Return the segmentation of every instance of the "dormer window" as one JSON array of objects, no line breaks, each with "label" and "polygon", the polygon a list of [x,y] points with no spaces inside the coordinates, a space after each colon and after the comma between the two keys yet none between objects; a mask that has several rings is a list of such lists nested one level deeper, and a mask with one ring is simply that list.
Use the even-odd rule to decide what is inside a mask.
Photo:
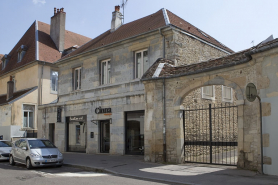
[{"label": "dormer window", "polygon": [[4,70],[5,69],[10,58],[10,56],[6,54],[5,54],[1,60],[2,62],[2,70]]},{"label": "dormer window", "polygon": [[17,49],[18,54],[18,58],[17,62],[21,62],[26,52],[27,48],[27,47],[23,45],[22,44],[18,50]]}]

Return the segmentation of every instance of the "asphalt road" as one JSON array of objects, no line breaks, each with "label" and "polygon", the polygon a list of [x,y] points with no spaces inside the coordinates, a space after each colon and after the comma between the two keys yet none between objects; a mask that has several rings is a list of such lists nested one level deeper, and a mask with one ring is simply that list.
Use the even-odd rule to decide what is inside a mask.
[{"label": "asphalt road", "polygon": [[31,170],[27,170],[24,165],[18,164],[14,166],[10,166],[8,162],[0,162],[0,185],[84,185],[96,184],[105,185],[111,184],[116,185],[139,185],[146,184],[150,185],[165,184],[170,184],[168,183],[163,183],[125,177],[117,176],[109,174],[91,172],[76,168],[64,166],[60,168],[53,167],[41,168],[36,168]]}]

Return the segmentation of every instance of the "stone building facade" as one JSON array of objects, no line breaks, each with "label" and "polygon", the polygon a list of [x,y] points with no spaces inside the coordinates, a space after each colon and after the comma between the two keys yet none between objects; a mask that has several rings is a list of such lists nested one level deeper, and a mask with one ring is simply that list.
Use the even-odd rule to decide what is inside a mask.
[{"label": "stone building facade", "polygon": [[[160,161],[163,155],[163,103],[163,82],[165,79],[166,98],[165,96],[166,120],[166,141],[167,161],[179,163],[184,161],[183,148],[184,137],[183,132],[182,116],[184,100],[188,95],[201,87],[213,85],[223,85],[233,88],[235,95],[237,108],[238,140],[237,151],[238,149],[238,157],[237,166],[241,168],[261,171],[261,161],[263,164],[265,174],[278,175],[278,167],[277,163],[278,159],[276,154],[277,148],[276,136],[277,130],[276,121],[277,114],[275,114],[277,97],[277,74],[278,40],[276,39],[267,43],[264,43],[250,49],[221,58],[187,66],[176,67],[172,66],[172,62],[165,60],[158,60],[145,74],[142,79],[145,86],[146,105],[145,114],[145,133],[150,139],[145,139],[145,157],[151,161]],[[261,133],[260,126],[260,103],[258,99],[253,102],[248,101],[246,96],[246,87],[248,83],[253,83],[257,87],[257,91],[262,103],[262,123],[263,127]],[[160,63],[165,63],[159,75],[152,77]],[[262,160],[261,148],[263,146],[263,161]],[[261,145],[261,134],[263,139],[263,145]]]},{"label": "stone building facade", "polygon": [[[39,106],[39,124],[40,128],[39,137],[49,138],[53,136],[56,146],[62,151],[80,151],[88,153],[135,154],[144,155],[148,147],[144,143],[151,139],[146,131],[150,127],[145,116],[148,105],[144,102],[150,97],[145,96],[145,88],[141,80],[143,73],[149,69],[157,59],[166,56],[177,62],[176,65],[181,65],[180,60],[184,60],[183,50],[188,50],[187,57],[192,59],[191,63],[196,63],[202,60],[218,57],[232,53],[230,49],[221,45],[212,37],[208,38],[204,37],[196,28],[173,14],[169,10],[162,9],[155,13],[138,20],[122,25],[114,25],[116,21],[112,19],[112,25],[111,29],[71,53],[55,63],[59,68],[59,85],[58,92],[59,100],[57,103]],[[174,26],[178,20],[178,23],[183,22],[186,28],[191,27],[190,31]],[[114,14],[119,14],[119,9],[116,7]],[[57,122],[57,115],[62,119]],[[202,55],[202,57],[196,57],[192,55]],[[187,49],[191,47],[195,49]]]}]

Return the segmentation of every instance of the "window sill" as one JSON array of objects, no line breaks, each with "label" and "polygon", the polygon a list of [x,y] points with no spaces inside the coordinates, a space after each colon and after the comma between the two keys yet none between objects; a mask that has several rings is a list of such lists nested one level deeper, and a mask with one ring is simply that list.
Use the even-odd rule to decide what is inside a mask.
[{"label": "window sill", "polygon": [[202,99],[205,99],[215,101],[215,97],[212,97],[202,96]]},{"label": "window sill", "polygon": [[233,100],[228,100],[222,99],[223,102],[228,103],[233,103]]},{"label": "window sill", "polygon": [[56,91],[51,91],[50,94],[56,94],[57,96],[58,92]]}]

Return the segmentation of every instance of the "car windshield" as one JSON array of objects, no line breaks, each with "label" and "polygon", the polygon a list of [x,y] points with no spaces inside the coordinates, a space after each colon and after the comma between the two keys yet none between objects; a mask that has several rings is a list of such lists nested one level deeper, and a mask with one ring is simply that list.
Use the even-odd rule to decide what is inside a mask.
[{"label": "car windshield", "polygon": [[28,143],[29,141],[29,145],[30,149],[39,148],[56,148],[54,144],[53,144],[48,140],[29,140]]},{"label": "car windshield", "polygon": [[9,141],[0,141],[0,147],[12,147],[12,143]]}]

